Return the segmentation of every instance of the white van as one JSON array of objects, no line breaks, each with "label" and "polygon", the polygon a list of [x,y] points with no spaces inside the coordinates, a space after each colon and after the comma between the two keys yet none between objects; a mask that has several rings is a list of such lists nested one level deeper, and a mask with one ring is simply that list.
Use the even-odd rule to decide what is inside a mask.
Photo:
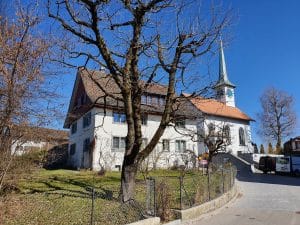
[{"label": "white van", "polygon": [[276,160],[276,168],[275,172],[280,173],[290,173],[291,171],[291,166],[290,157],[288,156],[280,156],[282,157],[277,157]]}]

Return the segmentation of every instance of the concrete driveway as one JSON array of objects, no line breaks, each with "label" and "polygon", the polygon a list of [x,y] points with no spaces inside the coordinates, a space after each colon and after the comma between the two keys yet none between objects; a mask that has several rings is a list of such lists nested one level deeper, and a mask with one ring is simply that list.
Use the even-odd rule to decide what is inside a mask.
[{"label": "concrete driveway", "polygon": [[237,179],[237,183],[240,189],[239,194],[235,199],[225,206],[211,213],[206,214],[200,217],[196,220],[185,223],[187,225],[246,225],[300,225],[300,178],[275,175],[276,174],[252,174],[248,166],[235,159],[231,159],[238,169]]}]

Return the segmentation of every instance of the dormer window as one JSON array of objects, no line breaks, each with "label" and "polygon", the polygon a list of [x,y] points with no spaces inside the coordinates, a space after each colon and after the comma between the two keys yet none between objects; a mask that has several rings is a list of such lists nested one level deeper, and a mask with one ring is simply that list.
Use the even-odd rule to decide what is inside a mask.
[{"label": "dormer window", "polygon": [[158,105],[159,100],[158,96],[152,96],[152,104]]},{"label": "dormer window", "polygon": [[159,105],[165,105],[165,99],[162,95],[159,99]]},{"label": "dormer window", "polygon": [[165,97],[163,96],[152,94],[145,94],[141,96],[141,103],[145,105],[165,105]]},{"label": "dormer window", "polygon": [[147,103],[145,104],[149,105],[153,104],[152,103],[151,99],[152,101],[152,98],[149,94],[147,97]]},{"label": "dormer window", "polygon": [[179,119],[175,122],[175,126],[179,128],[185,128],[185,119]]},{"label": "dormer window", "polygon": [[141,98],[141,103],[143,104],[147,104],[147,96],[146,95],[142,95]]}]

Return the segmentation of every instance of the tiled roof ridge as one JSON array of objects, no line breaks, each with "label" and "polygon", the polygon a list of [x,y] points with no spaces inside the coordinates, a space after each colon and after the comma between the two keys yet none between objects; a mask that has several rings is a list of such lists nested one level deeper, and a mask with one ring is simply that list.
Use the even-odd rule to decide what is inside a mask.
[{"label": "tiled roof ridge", "polygon": [[[85,73],[81,73],[85,71],[87,72],[96,73],[100,73],[104,75],[103,78],[110,78],[110,75],[113,80],[113,78],[111,74],[106,72],[107,71],[97,70],[87,69],[83,67],[80,67],[79,70],[80,75],[82,76]],[[159,83],[159,82],[152,80],[152,82],[147,85],[152,85],[159,86],[164,88],[168,88],[168,85]],[[139,80],[145,84],[148,82],[144,80],[143,80]]]},{"label": "tiled roof ridge", "polygon": [[[236,107],[226,105],[225,103],[212,98],[207,98],[200,96],[194,96],[190,98],[190,101],[201,111],[209,115],[213,115],[218,116],[231,118],[236,119],[240,119],[250,121],[255,121],[247,115],[243,111]],[[184,96],[188,97],[192,95],[190,95],[185,93]],[[211,105],[207,105],[205,108],[205,104],[208,104],[211,103]],[[210,108],[207,107],[211,106],[210,107]]]}]

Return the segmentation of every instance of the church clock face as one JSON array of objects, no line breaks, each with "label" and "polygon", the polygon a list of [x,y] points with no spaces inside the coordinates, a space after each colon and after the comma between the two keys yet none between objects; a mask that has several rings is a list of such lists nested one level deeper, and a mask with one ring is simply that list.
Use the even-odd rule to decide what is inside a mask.
[{"label": "church clock face", "polygon": [[233,91],[231,89],[227,89],[226,95],[231,98],[233,95]]}]

